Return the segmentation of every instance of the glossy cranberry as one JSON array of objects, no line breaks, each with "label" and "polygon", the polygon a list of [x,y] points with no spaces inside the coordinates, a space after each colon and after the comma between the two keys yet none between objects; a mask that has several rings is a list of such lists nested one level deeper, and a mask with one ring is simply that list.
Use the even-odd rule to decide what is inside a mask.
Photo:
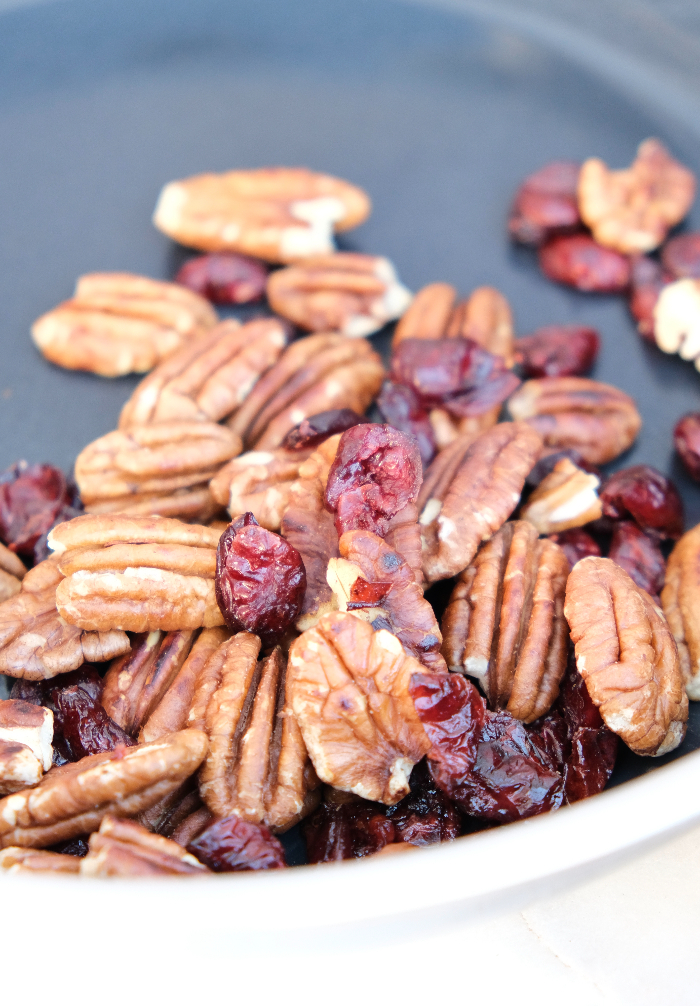
[{"label": "glossy cranberry", "polygon": [[197,859],[215,872],[233,872],[284,868],[286,864],[283,847],[277,838],[264,826],[244,821],[236,816],[232,815],[215,821],[190,842],[187,848]]},{"label": "glossy cranberry", "polygon": [[261,261],[233,253],[211,253],[194,258],[182,265],[175,278],[175,282],[185,286],[202,296],[217,304],[243,304],[260,299],[265,292],[268,270]]},{"label": "glossy cranberry", "polygon": [[387,819],[385,807],[362,800],[358,801],[351,800],[345,803],[325,802],[305,821],[302,827],[307,849],[307,856],[309,863],[329,862],[364,857],[377,852],[395,840],[395,829],[393,823]]},{"label": "glossy cranberry", "polygon": [[585,460],[578,451],[572,448],[567,448],[562,450],[553,451],[541,458],[533,468],[527,477],[526,484],[533,488],[539,485],[545,477],[551,473],[559,461],[566,458],[578,467],[586,471],[601,477],[600,469]]},{"label": "glossy cranberry", "polygon": [[629,285],[631,275],[630,262],[627,257],[613,250],[597,244],[589,235],[577,234],[571,236],[555,237],[542,246],[539,253],[540,266],[544,274],[553,281],[569,285],[586,292],[617,293],[625,291]]},{"label": "glossy cranberry", "polygon": [[396,841],[419,846],[424,846],[452,840],[460,835],[461,829],[461,816],[456,807],[435,784],[424,760],[413,768],[410,779],[410,793],[397,804],[386,809],[386,816],[394,825]]},{"label": "glossy cranberry", "polygon": [[281,444],[283,448],[290,450],[302,450],[317,446],[331,436],[368,421],[353,410],[346,408],[326,411],[307,418],[288,432]]},{"label": "glossy cranberry", "polygon": [[601,549],[592,536],[581,528],[574,528],[565,531],[552,534],[547,537],[562,548],[572,568],[581,559],[590,556],[601,556]]},{"label": "glossy cranberry", "polygon": [[633,521],[619,521],[614,528],[608,558],[612,559],[628,573],[635,583],[653,597],[657,599],[665,581],[665,561],[657,540],[646,533]]},{"label": "glossy cranberry", "polygon": [[578,163],[564,161],[549,163],[526,178],[516,193],[511,210],[508,225],[509,233],[514,240],[527,245],[538,245],[554,234],[577,229],[581,225],[577,201],[577,186],[580,167]]},{"label": "glossy cranberry", "polygon": [[260,527],[253,514],[248,512],[232,522],[221,536],[217,550],[215,586],[217,602],[228,627],[235,631],[245,630],[259,635],[265,648],[273,645],[283,637],[300,613],[306,587],[306,572],[300,553],[280,535]]},{"label": "glossy cranberry", "polygon": [[674,429],[674,446],[680,457],[686,471],[693,480],[700,482],[700,412],[685,414],[677,423]]},{"label": "glossy cranberry", "polygon": [[415,439],[387,425],[368,424],[351,428],[342,434],[335,457],[330,469],[326,489],[326,504],[330,510],[336,512],[336,527],[339,534],[355,529],[368,529],[382,536],[386,533],[389,520],[416,497],[422,480],[420,457]]},{"label": "glossy cranberry", "polygon": [[417,441],[424,470],[429,465],[437,450],[428,410],[423,406],[417,393],[410,386],[385,381],[376,403],[385,421],[394,428],[415,437]]},{"label": "glossy cranberry", "polygon": [[630,311],[637,324],[638,332],[649,341],[654,343],[654,319],[653,314],[656,303],[661,292],[665,285],[673,279],[655,259],[640,255],[631,258],[631,276],[629,302]]},{"label": "glossy cranberry", "polygon": [[37,542],[55,523],[62,508],[73,504],[72,495],[65,477],[60,470],[50,465],[38,464],[29,466],[26,462],[20,461],[5,472],[0,478],[0,537],[11,550],[24,555],[31,555]]},{"label": "glossy cranberry", "polygon": [[691,232],[671,238],[661,249],[661,260],[664,267],[675,279],[686,278],[700,279],[700,232]]},{"label": "glossy cranberry", "polygon": [[78,670],[58,676],[45,684],[46,704],[54,713],[54,747],[58,756],[56,760],[72,762],[87,756],[113,750],[120,746],[131,746],[136,742],[112,720],[100,702],[104,681],[91,665],[84,665]]},{"label": "glossy cranberry", "polygon": [[531,378],[585,375],[591,368],[599,352],[600,341],[598,333],[593,328],[573,325],[552,325],[539,328],[531,335],[518,339],[515,344],[515,357],[526,376]]},{"label": "glossy cranberry", "polygon": [[350,593],[350,598],[347,604],[347,610],[356,610],[364,608],[379,606],[393,586],[392,582],[368,582],[363,577],[359,576],[352,585]]},{"label": "glossy cranberry", "polygon": [[656,469],[648,465],[635,465],[616,472],[604,483],[600,496],[604,516],[615,519],[633,518],[642,529],[659,538],[678,539],[683,532],[683,504],[674,484]]},{"label": "glossy cranberry", "polygon": [[614,768],[618,746],[618,738],[605,725],[597,708],[591,700],[584,681],[578,672],[572,658],[561,686],[557,707],[567,724],[568,748],[564,769],[566,801],[571,803],[602,791],[610,777]]}]

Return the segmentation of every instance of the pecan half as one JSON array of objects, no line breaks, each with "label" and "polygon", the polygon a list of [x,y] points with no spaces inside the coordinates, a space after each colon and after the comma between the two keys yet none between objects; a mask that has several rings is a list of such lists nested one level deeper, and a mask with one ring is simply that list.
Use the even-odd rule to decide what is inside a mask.
[{"label": "pecan half", "polygon": [[48,360],[69,369],[87,370],[108,377],[147,371],[188,341],[199,338],[217,323],[217,314],[206,299],[177,284],[158,281],[126,273],[97,273],[84,276],[78,280],[73,298],[61,304],[34,322],[31,332],[34,342]]},{"label": "pecan half", "polygon": [[80,870],[80,857],[72,855],[66,855],[49,851],[24,848],[17,846],[10,846],[0,851],[0,868],[10,873],[69,873],[78,874]]},{"label": "pecan half", "polygon": [[291,262],[311,255],[326,254],[333,251],[333,232],[352,228],[365,221],[371,210],[370,200],[362,190],[341,179],[313,172],[305,168],[270,167],[253,170],[203,174],[168,183],[160,193],[153,218],[156,227],[181,244],[204,251],[234,251],[275,262]]},{"label": "pecan half", "polygon": [[577,450],[584,461],[594,465],[604,464],[617,457],[631,446],[643,424],[633,399],[616,387],[582,377],[561,377],[526,381],[508,401],[508,409],[513,419],[527,422],[542,435],[546,447]]},{"label": "pecan half", "polygon": [[504,708],[517,718],[529,723],[546,713],[555,701],[566,667],[568,644],[568,630],[563,611],[566,581],[569,573],[569,564],[561,548],[547,539],[538,540],[535,528],[526,521],[508,522],[479,550],[472,563],[459,577],[443,617],[443,653],[451,669],[479,679],[494,709]]},{"label": "pecan half", "polygon": [[698,557],[700,553],[700,524],[682,535],[668,558],[664,588],[661,592],[661,603],[678,648],[680,663],[688,696],[693,700],[700,700],[700,571],[698,567]]},{"label": "pecan half", "polygon": [[52,742],[53,734],[53,714],[49,709],[20,700],[0,700],[0,794],[4,795],[37,784],[45,771],[51,767],[53,756]]},{"label": "pecan half", "polygon": [[272,273],[267,280],[267,297],[273,310],[303,329],[320,332],[337,331],[351,339],[370,335],[382,328],[386,323],[401,316],[410,303],[412,295],[399,281],[394,266],[388,259],[357,253],[336,253],[307,258],[302,263]]},{"label": "pecan half", "polygon": [[675,749],[685,737],[688,703],[676,645],[664,617],[648,595],[612,560],[590,556],[578,562],[569,577],[566,590],[565,613],[575,647],[577,668],[584,680],[589,693],[609,729],[616,733],[636,754],[659,756]]},{"label": "pecan half", "polygon": [[26,572],[26,568],[19,557],[13,552],[0,542],[0,603],[16,595],[21,590],[21,582]]},{"label": "pecan half", "polygon": [[562,458],[536,488],[520,511],[521,519],[530,522],[540,534],[547,535],[584,525],[602,516],[602,506],[597,491],[601,480],[595,475],[579,468],[567,458]]},{"label": "pecan half", "polygon": [[209,872],[207,868],[177,843],[168,838],[153,834],[136,822],[107,814],[103,818],[98,831],[90,835],[89,842],[89,852],[80,862],[80,874],[84,876],[150,876],[173,875],[201,875]]},{"label": "pecan half", "polygon": [[427,752],[430,745],[409,694],[410,676],[423,670],[421,665],[404,650],[398,638],[384,629],[377,630],[351,613],[332,612],[323,616],[315,627],[306,631],[291,645],[289,659],[290,702],[317,774],[325,783],[370,800],[393,805],[409,792],[409,778],[412,768]]},{"label": "pecan half", "polygon": [[591,229],[596,241],[626,254],[651,251],[661,244],[669,230],[684,218],[693,202],[696,187],[693,173],[671,157],[661,142],[652,138],[640,144],[635,161],[628,169],[612,171],[598,158],[590,158],[581,167],[578,183],[578,203],[582,219]]},{"label": "pecan half", "polygon": [[259,318],[242,325],[233,320],[224,321],[204,336],[186,345],[171,355],[142,380],[122,409],[119,424],[120,430],[155,423],[179,421],[218,422],[227,418],[240,406],[260,377],[276,362],[289,340],[289,331],[285,323],[273,318]]},{"label": "pecan half", "polygon": [[0,800],[0,848],[14,845],[40,848],[96,830],[106,813],[131,818],[155,803],[196,771],[206,755],[207,739],[203,731],[188,729],[167,736],[156,742],[89,756],[75,763],[52,769],[35,788],[21,791]]},{"label": "pecan half", "polygon": [[274,532],[280,528],[283,516],[289,504],[291,486],[298,477],[302,465],[312,453],[312,449],[298,451],[278,448],[271,451],[252,451],[242,454],[225,465],[210,482],[210,492],[216,503],[227,508],[232,516],[251,511],[260,525]]},{"label": "pecan half", "polygon": [[669,284],[662,289],[653,309],[653,334],[657,345],[666,353],[678,353],[683,360],[694,360],[696,369],[700,370],[700,280],[685,278]]},{"label": "pecan half", "polygon": [[439,455],[428,470],[418,501],[423,540],[423,571],[428,583],[456,575],[468,566],[481,543],[488,540],[508,518],[518,504],[526,477],[538,458],[542,444],[541,436],[525,423],[501,423],[481,435],[462,452],[462,445],[458,440],[446,459]]}]

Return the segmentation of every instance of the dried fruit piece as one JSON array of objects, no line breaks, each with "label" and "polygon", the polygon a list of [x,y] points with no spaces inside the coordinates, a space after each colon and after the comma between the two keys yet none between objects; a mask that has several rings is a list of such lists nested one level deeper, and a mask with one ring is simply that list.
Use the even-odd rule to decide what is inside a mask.
[{"label": "dried fruit piece", "polygon": [[272,262],[287,262],[334,251],[333,233],[356,227],[369,216],[371,205],[369,198],[362,190],[341,179],[302,168],[270,167],[253,170],[203,174],[168,183],[160,193],[153,217],[154,226],[181,244],[206,251],[232,251],[250,255]]},{"label": "dried fruit piece", "polygon": [[511,237],[520,243],[537,246],[553,235],[576,230],[581,224],[578,207],[577,192],[580,164],[568,161],[556,161],[547,164],[527,177],[517,190],[509,215],[508,228]]},{"label": "dried fruit piece", "polygon": [[288,450],[299,452],[315,448],[329,437],[358,425],[364,424],[368,421],[350,408],[328,410],[306,418],[288,432],[283,441],[281,446]]},{"label": "dried fruit piece", "polygon": [[99,830],[90,835],[89,851],[86,857],[80,861],[80,875],[92,877],[138,876],[200,875],[208,873],[207,868],[177,843],[163,836],[151,834],[148,830],[135,822],[108,814],[103,817]]},{"label": "dried fruit piece", "polygon": [[600,345],[599,335],[595,329],[574,324],[568,325],[563,324],[540,327],[532,335],[519,338],[515,344],[515,359],[527,377],[556,377],[582,375],[590,370],[597,357]]},{"label": "dried fruit piece", "polygon": [[275,838],[265,826],[242,820],[233,815],[213,823],[197,836],[187,847],[194,854],[214,872],[233,872],[284,868],[286,864],[283,849],[279,840]]},{"label": "dried fruit piece", "polygon": [[596,491],[601,482],[597,476],[581,470],[567,458],[562,458],[555,465],[551,473],[542,480],[520,511],[520,517],[534,525],[540,534],[546,535],[584,525],[603,516],[601,502]]},{"label": "dried fruit piece", "polygon": [[691,278],[696,279],[700,278],[700,233],[691,232],[678,235],[672,238],[664,244],[661,250],[661,261],[665,269],[675,278]]},{"label": "dried fruit piece", "polygon": [[654,342],[654,310],[659,297],[665,286],[674,278],[666,273],[657,261],[646,256],[634,256],[631,261],[632,265],[629,307],[640,334],[649,341]]},{"label": "dried fruit piece", "polygon": [[602,791],[611,775],[615,764],[618,746],[618,737],[607,728],[597,708],[590,698],[585,682],[575,668],[575,662],[571,661],[561,685],[560,696],[556,707],[566,723],[567,737],[564,771],[566,803],[572,803]]},{"label": "dried fruit piece", "polygon": [[50,530],[61,510],[72,503],[72,495],[63,472],[51,465],[39,464],[28,466],[26,462],[20,461],[5,472],[0,479],[0,536],[13,552],[31,556],[38,539]]},{"label": "dried fruit piece", "polygon": [[268,268],[260,261],[246,256],[229,253],[200,255],[188,261],[180,268],[175,277],[175,281],[216,304],[242,304],[258,300],[264,295],[267,278]]},{"label": "dried fruit piece", "polygon": [[329,798],[304,822],[303,829],[309,863],[331,862],[355,858],[360,858],[377,853],[395,840],[395,826],[387,819],[385,806],[356,799],[344,799],[348,794],[330,790]]},{"label": "dried fruit piece", "polygon": [[674,446],[680,457],[686,471],[694,481],[700,481],[700,413],[689,413],[680,418],[674,429]]},{"label": "dried fruit piece", "polygon": [[696,369],[700,369],[700,280],[686,278],[678,280],[665,286],[660,293],[653,310],[654,338],[658,347],[667,353],[678,353],[683,360],[695,360]]},{"label": "dried fruit piece", "polygon": [[668,538],[677,540],[683,532],[683,503],[674,484],[656,469],[648,465],[635,465],[615,472],[606,481],[600,495],[604,516],[618,520],[632,517],[642,529],[653,537],[664,539]]},{"label": "dried fruit piece", "polygon": [[580,528],[573,528],[566,531],[555,533],[549,536],[550,540],[559,545],[566,556],[569,564],[572,568],[579,560],[588,556],[601,556],[600,547],[590,534]]},{"label": "dried fruit piece", "polygon": [[58,763],[75,762],[86,756],[114,750],[115,748],[132,746],[134,742],[125,730],[110,717],[102,702],[104,683],[97,671],[90,665],[84,665],[80,669],[53,680],[50,686],[45,689],[46,695],[44,702],[52,710],[54,719],[54,745],[59,756]]},{"label": "dried fruit piece", "polygon": [[684,534],[675,546],[668,559],[665,581],[661,594],[662,606],[677,645],[681,667],[688,697],[693,700],[700,699],[700,577],[698,573],[698,556],[700,552],[700,524]]},{"label": "dried fruit piece", "polygon": [[435,436],[430,420],[428,409],[422,405],[419,397],[412,387],[385,381],[376,403],[386,423],[398,430],[416,438],[423,466],[426,467],[434,457],[437,448]]},{"label": "dried fruit piece", "polygon": [[211,497],[221,506],[226,507],[233,517],[245,512],[252,512],[257,522],[272,532],[278,530],[290,500],[291,486],[298,477],[301,466],[311,453],[311,449],[295,451],[278,448],[273,451],[250,451],[236,457],[219,471],[210,484]]},{"label": "dried fruit piece", "polygon": [[658,598],[665,579],[666,564],[656,538],[643,531],[632,521],[618,521],[614,527],[608,557],[628,573],[634,582],[649,594],[658,604]]},{"label": "dried fruit piece", "polygon": [[50,710],[21,700],[0,700],[0,794],[4,795],[36,785],[51,766],[53,757],[52,741],[53,735],[53,716]]},{"label": "dried fruit piece", "polygon": [[574,287],[584,292],[623,293],[629,285],[631,276],[630,261],[625,255],[599,244],[587,234],[575,234],[570,236],[555,237],[548,240],[539,250],[539,264],[544,275],[551,280]]}]

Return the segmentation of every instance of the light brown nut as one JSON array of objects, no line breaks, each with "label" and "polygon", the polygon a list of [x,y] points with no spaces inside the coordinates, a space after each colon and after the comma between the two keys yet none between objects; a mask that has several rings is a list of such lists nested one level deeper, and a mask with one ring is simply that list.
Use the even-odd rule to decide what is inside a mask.
[{"label": "light brown nut", "polygon": [[659,756],[674,750],[685,737],[688,703],[676,645],[664,617],[648,595],[612,560],[588,556],[576,563],[567,581],[565,612],[575,647],[577,668],[606,724],[637,754]]},{"label": "light brown nut", "polygon": [[43,680],[78,668],[85,662],[101,662],[128,653],[131,643],[126,633],[118,630],[91,632],[67,624],[60,618],[56,606],[56,587],[63,577],[56,566],[56,560],[52,558],[39,564],[25,575],[20,593],[0,605],[0,672],[11,677],[32,680]]},{"label": "light brown nut", "polygon": [[249,633],[240,633],[221,646],[206,665],[201,675],[191,721],[198,720],[204,708],[204,728],[209,738],[209,752],[199,774],[200,794],[210,811],[219,818],[234,814],[247,821],[264,824],[276,831],[285,831],[313,809],[318,802],[317,784],[298,725],[286,705],[289,697],[286,663],[279,647],[264,661],[258,661],[261,640]]},{"label": "light brown nut", "polygon": [[171,838],[175,830],[180,827],[189,816],[202,809],[203,805],[199,796],[196,775],[187,780],[177,789],[168,794],[151,807],[146,809],[137,816],[136,820],[150,832],[162,835]]},{"label": "light brown nut", "polygon": [[572,528],[579,527],[602,516],[602,506],[597,493],[600,482],[598,477],[577,467],[567,458],[562,458],[535,489],[520,512],[521,519],[530,522],[542,536]]},{"label": "light brown nut", "polygon": [[584,460],[595,465],[606,464],[631,447],[643,423],[633,399],[616,387],[582,377],[552,377],[526,381],[507,402],[511,418],[528,423],[543,436],[545,446],[561,450],[571,448],[577,450]]},{"label": "light brown nut", "polygon": [[50,771],[37,787],[19,792],[0,800],[0,848],[15,845],[41,848],[96,830],[106,813],[132,818],[179,786],[196,771],[206,755],[208,739],[202,731],[187,729],[167,736],[156,742],[90,756]]},{"label": "light brown nut", "polygon": [[71,873],[76,874],[80,872],[80,857],[61,854],[47,851],[24,848],[17,846],[10,846],[0,851],[0,868],[12,874],[41,872],[46,873]]},{"label": "light brown nut", "polygon": [[288,325],[275,318],[259,318],[242,325],[233,319],[222,322],[204,336],[184,346],[161,363],[140,383],[122,409],[119,424],[120,429],[156,423],[178,421],[218,422],[228,417],[239,407],[262,374],[277,361],[289,338]]},{"label": "light brown nut", "polygon": [[26,572],[26,568],[18,556],[0,542],[0,603],[18,594],[21,588],[21,582]]},{"label": "light brown nut", "polygon": [[492,708],[505,708],[515,717],[529,723],[546,713],[557,697],[560,683],[566,668],[568,645],[568,628],[563,612],[566,581],[569,573],[568,561],[560,547],[547,539],[538,540],[536,529],[525,521],[508,522],[480,549],[471,565],[460,575],[443,617],[443,653],[452,671],[459,671],[479,680],[486,693]]},{"label": "light brown nut", "polygon": [[422,665],[406,653],[397,637],[383,629],[377,631],[351,613],[333,612],[323,616],[315,627],[304,632],[291,646],[289,658],[290,704],[298,722],[316,772],[322,781],[370,800],[393,805],[409,792],[409,776],[414,765],[426,754],[430,744],[416,713],[409,691],[410,677],[422,670]]},{"label": "light brown nut", "polygon": [[480,415],[460,418],[451,415],[447,410],[435,408],[430,410],[429,419],[438,452],[442,452],[459,439],[464,442],[464,438],[468,437],[471,444],[480,434],[496,424],[500,415],[501,407],[500,405]]},{"label": "light brown nut", "polygon": [[456,448],[452,450],[446,464],[439,464],[441,455],[436,459],[434,472],[429,468],[418,501],[423,537],[423,570],[426,580],[430,583],[456,575],[470,564],[480,544],[490,538],[504,523],[518,504],[526,477],[539,457],[543,441],[538,433],[525,423],[500,423],[478,437],[463,454]]},{"label": "light brown nut", "polygon": [[37,784],[45,771],[51,767],[53,756],[53,714],[49,709],[20,700],[0,700],[0,794],[4,795]]},{"label": "light brown nut", "polygon": [[697,279],[685,278],[664,286],[653,310],[653,332],[656,343],[665,353],[678,353],[682,359],[695,361],[696,369],[700,369],[700,283]]},{"label": "light brown nut", "polygon": [[341,179],[313,172],[305,168],[270,167],[253,170],[199,175],[167,184],[160,193],[153,218],[156,227],[181,244],[205,251],[236,251],[274,262],[292,262],[312,255],[325,254],[334,251],[333,232],[354,228],[367,218],[371,209],[370,199],[362,190]]},{"label": "light brown nut", "polygon": [[667,561],[665,584],[661,592],[661,602],[670,629],[676,642],[687,693],[691,700],[700,700],[700,568],[698,561],[700,554],[700,524],[683,535],[674,547]]},{"label": "light brown nut", "polygon": [[106,815],[102,820],[99,830],[89,836],[89,853],[80,862],[80,875],[93,877],[122,876],[201,875],[211,872],[181,846],[168,838],[152,834],[139,824],[133,821]]},{"label": "light brown nut", "polygon": [[147,371],[188,341],[199,338],[217,323],[216,312],[205,299],[182,286],[125,273],[98,273],[80,277],[73,298],[61,304],[37,320],[32,327],[32,338],[46,358],[63,367],[90,371],[108,377]]},{"label": "light brown nut", "polygon": [[336,331],[350,338],[365,337],[376,332],[389,322],[401,316],[410,304],[412,294],[399,281],[393,264],[385,258],[356,253],[337,253],[310,257],[299,264],[271,273],[267,282],[267,297],[273,310],[303,329],[319,332]]},{"label": "light brown nut", "polygon": [[591,158],[581,165],[578,183],[578,203],[582,220],[590,227],[597,242],[626,254],[652,251],[663,242],[669,230],[683,219],[692,205],[695,193],[695,177],[691,171],[672,158],[662,143],[656,139],[648,139],[640,144],[635,161],[628,169],[612,171],[599,158]]},{"label": "light brown nut", "polygon": [[289,504],[292,483],[299,477],[300,467],[312,453],[311,449],[294,451],[278,448],[271,451],[249,451],[235,458],[220,470],[210,483],[210,492],[216,503],[227,508],[232,517],[251,511],[260,525],[274,532],[280,528],[283,515]]},{"label": "light brown nut", "polygon": [[175,490],[167,495],[143,493],[134,493],[124,496],[110,498],[93,503],[86,509],[93,514],[121,514],[133,516],[161,516],[196,523],[207,523],[221,514],[221,508],[211,495],[208,481],[202,484]]}]

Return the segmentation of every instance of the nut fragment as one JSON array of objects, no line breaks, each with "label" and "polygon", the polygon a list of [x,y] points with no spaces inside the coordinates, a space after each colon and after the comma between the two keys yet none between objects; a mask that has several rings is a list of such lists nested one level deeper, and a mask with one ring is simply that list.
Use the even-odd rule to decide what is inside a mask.
[{"label": "nut fragment", "polygon": [[17,555],[0,542],[0,602],[4,601],[19,593],[21,586],[21,581],[26,572],[26,568]]},{"label": "nut fragment", "polygon": [[534,491],[520,512],[521,519],[530,522],[540,534],[547,535],[583,525],[602,516],[602,506],[596,490],[601,483],[598,477],[579,468],[567,458],[562,458]]},{"label": "nut fragment", "polygon": [[661,593],[662,606],[677,645],[687,693],[691,700],[700,700],[700,579],[698,561],[700,550],[700,524],[681,537],[668,558],[665,583]]},{"label": "nut fragment", "polygon": [[0,794],[4,795],[37,784],[45,771],[51,767],[53,755],[52,743],[53,733],[53,714],[49,709],[20,700],[0,700]]},{"label": "nut fragment", "polygon": [[291,262],[311,255],[326,254],[333,251],[333,232],[352,228],[363,222],[370,213],[371,205],[368,197],[362,190],[341,179],[300,168],[274,167],[245,171],[232,171],[221,174],[203,174],[167,184],[160,193],[153,219],[155,226],[181,244],[205,251],[236,251],[274,262]]},{"label": "nut fragment", "polygon": [[700,280],[687,278],[669,284],[662,289],[653,309],[653,332],[656,343],[665,353],[678,353],[682,359],[695,361],[696,369],[700,370]]},{"label": "nut fragment", "polygon": [[238,456],[223,467],[211,481],[210,490],[213,499],[233,516],[246,512],[252,512],[260,525],[272,531],[278,530],[290,500],[290,490],[293,483],[299,476],[300,467],[312,453],[311,449],[296,451],[278,448],[271,451],[250,451]]},{"label": "nut fragment", "polygon": [[207,868],[181,846],[168,838],[152,834],[138,823],[107,814],[103,817],[99,830],[90,836],[88,854],[80,862],[80,874],[84,876],[150,876],[173,875],[201,875],[208,872]]},{"label": "nut fragment", "polygon": [[591,229],[596,241],[626,254],[651,251],[661,244],[669,230],[683,219],[692,204],[695,193],[695,178],[693,173],[672,158],[662,143],[652,138],[640,144],[635,161],[628,169],[612,171],[598,158],[588,159],[581,167],[578,184],[578,202],[582,219]]},{"label": "nut fragment", "polygon": [[442,622],[444,637],[443,651],[451,670],[462,672],[478,679],[485,690],[492,708],[504,708],[517,718],[529,723],[546,713],[556,698],[566,668],[568,641],[568,630],[563,611],[565,586],[570,567],[562,550],[550,540],[538,540],[536,529],[524,521],[507,522],[479,551],[471,564],[460,576],[452,594]]},{"label": "nut fragment", "polygon": [[636,586],[628,575],[610,559],[588,557],[577,563],[567,581],[565,611],[575,648],[577,669],[584,679],[591,698],[599,710],[607,726],[637,754],[658,756],[674,750],[685,736],[688,705],[677,649],[666,621],[646,593]]},{"label": "nut fragment", "polygon": [[546,447],[577,450],[584,461],[594,465],[604,464],[614,459],[632,445],[643,423],[633,399],[616,387],[581,377],[545,378],[525,382],[508,401],[508,409],[513,419],[526,422],[542,435]]},{"label": "nut fragment", "polygon": [[73,298],[61,304],[37,320],[32,327],[32,336],[39,349],[52,362],[70,369],[88,370],[107,377],[147,371],[186,342],[200,337],[217,323],[216,312],[205,299],[177,284],[163,282],[125,273],[97,273],[80,277]]},{"label": "nut fragment", "polygon": [[77,874],[80,870],[80,858],[73,855],[66,855],[48,851],[24,848],[17,846],[10,846],[0,851],[0,868],[10,873],[31,873],[35,872],[50,873],[70,873]]}]

